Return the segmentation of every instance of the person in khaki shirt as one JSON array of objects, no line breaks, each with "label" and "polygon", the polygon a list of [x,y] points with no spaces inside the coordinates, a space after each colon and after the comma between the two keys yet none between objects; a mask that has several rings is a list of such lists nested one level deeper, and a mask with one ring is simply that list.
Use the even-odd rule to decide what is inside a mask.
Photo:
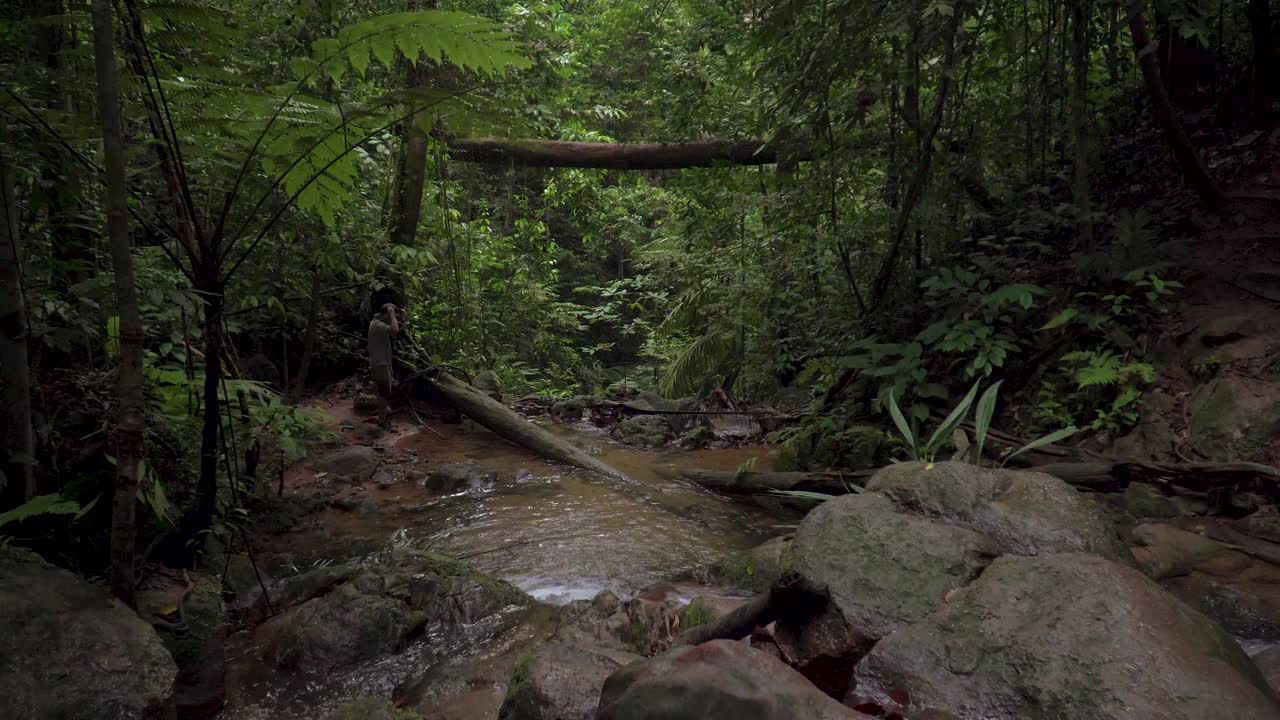
[{"label": "person in khaki shirt", "polygon": [[391,338],[398,335],[399,329],[396,304],[386,303],[370,323],[368,331],[368,352],[371,376],[377,388],[379,412],[379,424],[385,428],[389,426],[389,407],[393,384]]}]

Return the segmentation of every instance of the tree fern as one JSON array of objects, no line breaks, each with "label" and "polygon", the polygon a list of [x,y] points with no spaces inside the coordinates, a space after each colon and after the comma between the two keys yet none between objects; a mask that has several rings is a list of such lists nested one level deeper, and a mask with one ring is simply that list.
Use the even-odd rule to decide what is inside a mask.
[{"label": "tree fern", "polygon": [[711,376],[721,369],[726,361],[737,349],[736,334],[729,332],[711,331],[692,342],[680,353],[667,369],[660,383],[659,390],[667,397],[681,396],[697,391],[703,387]]}]

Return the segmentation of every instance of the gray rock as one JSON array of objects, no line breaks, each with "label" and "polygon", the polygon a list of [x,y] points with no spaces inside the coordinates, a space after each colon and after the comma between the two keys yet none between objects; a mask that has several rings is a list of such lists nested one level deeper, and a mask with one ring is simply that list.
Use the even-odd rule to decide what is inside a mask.
[{"label": "gray rock", "polygon": [[731,554],[711,567],[711,576],[714,581],[731,587],[754,592],[761,592],[793,567],[793,543],[795,536],[790,534],[771,539],[754,548]]},{"label": "gray rock", "polygon": [[1265,649],[1252,656],[1252,660],[1276,694],[1280,696],[1280,644]]},{"label": "gray rock", "polygon": [[1000,552],[999,546],[986,536],[967,528],[943,525],[904,511],[882,494],[868,493],[840,497],[821,504],[804,519],[797,531],[792,551],[794,569],[812,581],[828,585],[832,599],[818,619],[800,624],[779,621],[774,636],[799,662],[799,669],[831,695],[842,696],[854,664],[882,637],[926,616],[940,606],[948,594],[976,577]]},{"label": "gray rock", "polygon": [[698,449],[706,447],[716,437],[714,432],[710,427],[699,425],[682,434],[678,440],[679,446],[684,449]]},{"label": "gray rock", "polygon": [[1093,555],[1066,553],[1031,558],[1009,555],[996,560],[983,574],[931,615],[884,638],[856,668],[854,696],[845,701],[892,706],[907,698],[912,708],[932,708],[983,720],[1044,720],[1070,718],[1097,720],[1195,720],[1222,716],[1227,707],[1233,720],[1263,720],[1277,717],[1280,710],[1259,671],[1234,641],[1209,619],[1182,604],[1138,571]]},{"label": "gray rock", "polygon": [[1235,523],[1236,530],[1275,543],[1280,543],[1280,505],[1270,505],[1259,510],[1240,520]]},{"label": "gray rock", "polygon": [[669,443],[675,435],[671,423],[664,417],[653,415],[641,415],[624,419],[613,430],[611,434],[612,438],[623,443],[648,448],[656,448],[663,447]]},{"label": "gray rock", "polygon": [[[1153,485],[1135,482],[1130,484],[1123,493],[1107,493],[1101,498],[1129,518],[1138,520],[1149,519],[1169,519],[1186,516],[1205,514],[1209,509],[1208,502],[1179,495],[1166,495]],[[1124,457],[1137,457],[1134,455],[1120,455]]]},{"label": "gray rock", "polygon": [[425,481],[425,487],[433,492],[451,493],[484,488],[492,485],[497,479],[497,473],[473,463],[453,463],[440,466],[431,470]]},{"label": "gray rock", "polygon": [[372,479],[373,484],[379,488],[385,490],[391,488],[395,483],[395,479],[393,475],[384,468],[380,468],[374,472]]},{"label": "gray rock", "polygon": [[923,515],[979,531],[996,540],[1005,552],[1023,555],[1033,555],[1048,552],[1089,552],[1122,562],[1131,562],[1130,554],[1113,524],[1088,497],[1053,476],[1041,473],[983,468],[960,462],[941,462],[936,464],[900,463],[883,468],[868,481],[866,489],[885,493],[903,507]]},{"label": "gray rock", "polygon": [[344,448],[329,454],[317,461],[315,465],[316,470],[345,478],[353,482],[361,483],[370,478],[381,461],[380,455],[373,447],[356,445]]},{"label": "gray rock", "polygon": [[360,497],[341,497],[334,499],[331,503],[332,506],[338,509],[356,514],[366,515],[381,514],[381,508],[374,502],[366,498]]},{"label": "gray rock", "polygon": [[371,394],[361,394],[352,398],[352,406],[353,412],[359,415],[367,415],[379,412],[379,405],[378,396]]},{"label": "gray rock", "polygon": [[499,712],[500,720],[594,720],[602,689],[610,674],[631,662],[643,659],[638,655],[605,648],[578,647],[554,641],[537,648],[517,663],[508,692]]},{"label": "gray rock", "polygon": [[823,694],[800,675],[777,660],[740,642],[718,640],[695,646],[678,648],[660,656],[626,666],[609,677],[601,693],[598,720],[805,720],[870,719]]},{"label": "gray rock", "polygon": [[317,571],[314,582],[299,581],[314,591],[324,587],[331,588],[258,627],[267,661],[282,669],[327,672],[396,651],[426,627],[473,623],[510,606],[530,603],[529,597],[507,583],[478,573],[468,564],[442,556],[411,549],[395,549],[380,561],[359,567],[344,579],[329,568]]},{"label": "gray rock", "polygon": [[0,714],[14,718],[56,718],[60,720],[129,720],[173,717],[176,665],[151,626],[140,619],[133,611],[110,598],[106,592],[22,549],[0,546]]}]

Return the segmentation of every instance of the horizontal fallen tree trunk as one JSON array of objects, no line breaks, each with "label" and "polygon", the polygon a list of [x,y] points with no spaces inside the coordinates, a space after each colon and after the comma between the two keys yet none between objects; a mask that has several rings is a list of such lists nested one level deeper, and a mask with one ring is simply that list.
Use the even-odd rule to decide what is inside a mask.
[{"label": "horizontal fallen tree trunk", "polygon": [[563,167],[632,170],[675,169],[712,166],[716,164],[759,165],[775,164],[782,159],[791,162],[809,159],[805,153],[781,154],[777,148],[759,141],[718,141],[663,143],[613,143],[491,138],[446,138],[455,160],[494,164],[516,164],[528,167]]},{"label": "horizontal fallen tree trunk", "polygon": [[480,391],[440,370],[430,381],[459,411],[481,425],[511,442],[531,450],[548,459],[618,478],[627,479],[624,474],[583,450],[551,434]]},{"label": "horizontal fallen tree trunk", "polygon": [[718,639],[738,640],[751,634],[756,627],[763,627],[782,618],[802,622],[815,616],[823,610],[829,600],[829,591],[825,585],[816,584],[794,573],[788,573],[771,585],[769,590],[717,620],[686,630],[675,639],[674,645],[695,645]]},{"label": "horizontal fallen tree trunk", "polygon": [[741,472],[694,469],[674,469],[659,472],[717,491],[732,494],[752,494],[764,492],[792,490],[816,492],[830,494],[846,494],[851,486],[862,487],[875,471],[838,472]]}]

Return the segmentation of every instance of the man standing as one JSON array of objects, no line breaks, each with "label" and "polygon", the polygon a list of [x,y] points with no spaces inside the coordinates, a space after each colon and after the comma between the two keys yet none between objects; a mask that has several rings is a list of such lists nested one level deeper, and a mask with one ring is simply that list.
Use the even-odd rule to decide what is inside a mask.
[{"label": "man standing", "polygon": [[391,338],[399,333],[396,304],[387,303],[371,321],[368,331],[368,352],[371,376],[377,388],[379,412],[379,424],[385,428],[389,427],[389,407],[393,384]]}]

